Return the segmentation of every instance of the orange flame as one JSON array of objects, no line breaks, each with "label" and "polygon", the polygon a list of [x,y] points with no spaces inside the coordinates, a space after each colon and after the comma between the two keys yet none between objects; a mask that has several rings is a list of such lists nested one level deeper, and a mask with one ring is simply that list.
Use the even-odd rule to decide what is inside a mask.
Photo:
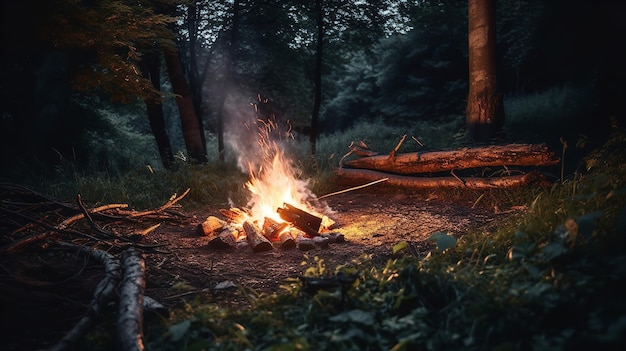
[{"label": "orange flame", "polygon": [[252,220],[262,225],[266,216],[278,222],[283,222],[277,212],[277,208],[282,208],[285,203],[291,204],[311,213],[317,213],[307,201],[315,196],[308,189],[308,182],[297,178],[297,168],[293,165],[292,161],[285,157],[284,152],[280,149],[276,143],[265,144],[270,148],[267,157],[256,172],[252,168],[249,163],[249,169],[250,179],[245,185],[251,193],[251,197],[248,204]]}]

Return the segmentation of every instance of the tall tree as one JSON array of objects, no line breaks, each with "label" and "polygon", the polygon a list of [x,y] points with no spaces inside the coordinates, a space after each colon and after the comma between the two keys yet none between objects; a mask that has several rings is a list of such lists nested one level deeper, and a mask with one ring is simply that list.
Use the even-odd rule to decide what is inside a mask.
[{"label": "tall tree", "polygon": [[315,0],[315,6],[317,30],[315,60],[314,87],[314,100],[309,139],[311,156],[315,156],[316,152],[316,142],[318,134],[318,122],[321,104],[322,92],[322,78],[324,35],[325,31],[324,24],[324,10],[323,0]]},{"label": "tall tree", "polygon": [[[174,164],[174,158],[170,141],[167,133],[162,103],[162,99],[158,96],[144,97],[147,113],[151,130],[157,144],[157,147],[164,167],[170,169]],[[161,70],[161,56],[158,51],[154,51],[145,53],[140,65],[141,69],[145,77],[150,80],[155,90],[161,91],[161,84],[160,80]]]},{"label": "tall tree", "polygon": [[485,142],[494,138],[504,125],[504,111],[502,97],[498,90],[496,68],[496,37],[495,0],[468,0],[468,32],[469,54],[469,89],[466,113],[468,133],[471,139],[477,142]]}]

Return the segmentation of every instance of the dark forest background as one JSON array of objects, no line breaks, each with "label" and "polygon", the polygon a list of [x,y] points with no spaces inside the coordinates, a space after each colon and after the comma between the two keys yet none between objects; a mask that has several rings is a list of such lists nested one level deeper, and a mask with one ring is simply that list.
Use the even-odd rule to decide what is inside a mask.
[{"label": "dark forest background", "polygon": [[[467,1],[266,1],[262,0],[212,1],[112,1],[28,0],[2,2],[2,60],[0,64],[0,162],[5,180],[24,180],[24,169],[53,169],[66,160],[85,172],[105,170],[111,174],[121,174],[136,166],[158,169],[183,159],[204,162],[231,158],[233,140],[244,138],[236,132],[241,124],[260,116],[288,124],[297,140],[332,139],[364,122],[403,130],[424,122],[443,125],[462,135],[468,85]],[[504,94],[506,121],[503,137],[508,141],[548,142],[558,147],[558,135],[589,140],[622,123],[625,112],[626,46],[626,5],[619,1],[497,1],[497,53],[499,90]],[[161,109],[169,150],[155,145],[155,130],[147,113],[151,104]],[[168,56],[179,60],[185,97],[193,103],[193,115],[185,115],[174,96],[181,96]],[[191,158],[185,118],[198,121],[203,151]],[[320,35],[323,40],[319,120],[315,121],[316,58]],[[346,150],[323,149],[319,144],[312,150],[320,159]],[[146,75],[146,64],[155,69]]]}]

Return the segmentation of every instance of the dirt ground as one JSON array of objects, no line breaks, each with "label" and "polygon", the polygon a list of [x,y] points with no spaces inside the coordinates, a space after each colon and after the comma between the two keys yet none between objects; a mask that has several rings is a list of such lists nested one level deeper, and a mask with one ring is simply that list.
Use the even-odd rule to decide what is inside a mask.
[{"label": "dirt ground", "polygon": [[[188,218],[176,224],[164,224],[143,238],[142,244],[166,244],[170,254],[146,253],[146,294],[170,309],[179,307],[199,296],[224,304],[244,304],[235,288],[221,288],[232,285],[248,288],[260,293],[277,292],[285,279],[297,277],[307,267],[300,264],[317,256],[331,269],[337,265],[349,262],[364,254],[371,254],[373,259],[384,262],[391,257],[393,246],[401,241],[408,241],[416,254],[424,254],[435,247],[433,243],[426,240],[432,233],[442,231],[458,236],[473,228],[482,228],[489,232],[495,220],[518,213],[520,209],[497,209],[487,206],[472,206],[476,199],[456,200],[430,195],[415,195],[396,193],[350,192],[325,199],[333,212],[326,215],[335,221],[333,232],[344,234],[345,242],[331,244],[327,247],[303,251],[296,248],[287,250],[274,249],[270,251],[255,253],[249,247],[221,250],[207,246],[209,238],[197,235],[196,226],[210,216],[220,216],[218,208],[209,208],[187,214]],[[96,285],[103,275],[102,265],[58,248],[49,247],[0,257],[0,301],[2,329],[0,349],[7,350],[39,349],[59,340],[86,311]]]}]

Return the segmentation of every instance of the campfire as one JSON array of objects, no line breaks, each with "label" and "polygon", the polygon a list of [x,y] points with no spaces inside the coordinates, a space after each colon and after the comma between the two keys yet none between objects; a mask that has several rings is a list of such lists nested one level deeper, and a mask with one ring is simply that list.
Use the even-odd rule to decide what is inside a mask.
[{"label": "campfire", "polygon": [[285,249],[296,248],[305,251],[318,247],[323,248],[332,243],[345,241],[342,234],[330,232],[335,222],[323,213],[332,214],[332,210],[320,204],[316,196],[309,190],[307,181],[299,179],[297,169],[281,148],[284,144],[272,139],[273,125],[261,121],[258,134],[257,151],[251,159],[243,161],[248,169],[249,179],[244,185],[251,194],[246,207],[234,207],[219,210],[221,216],[210,216],[202,223],[197,226],[198,235],[210,236],[209,246],[213,248],[239,248],[250,247],[254,253],[276,248]]}]

